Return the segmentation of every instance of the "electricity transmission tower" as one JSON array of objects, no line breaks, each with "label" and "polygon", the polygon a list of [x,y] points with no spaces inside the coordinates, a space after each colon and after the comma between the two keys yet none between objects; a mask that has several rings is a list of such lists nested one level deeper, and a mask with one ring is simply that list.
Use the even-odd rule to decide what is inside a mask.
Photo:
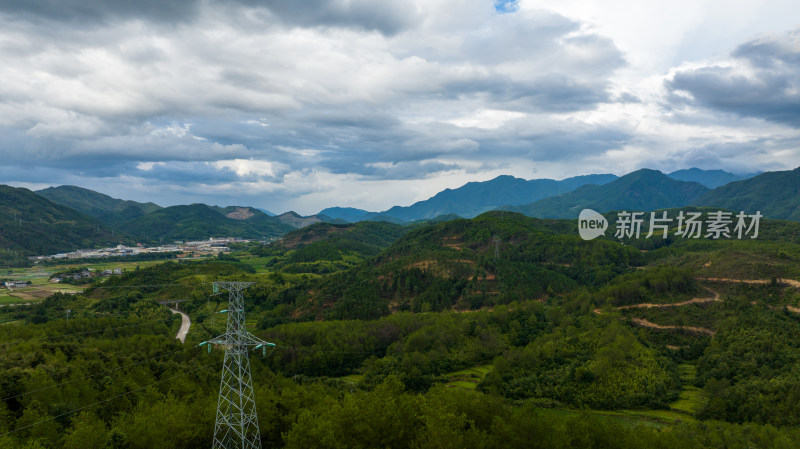
[{"label": "electricity transmission tower", "polygon": [[229,308],[223,312],[227,312],[228,316],[226,333],[203,343],[200,345],[213,344],[221,345],[226,349],[220,387],[214,432],[213,449],[262,449],[249,361],[248,350],[251,346],[256,349],[276,345],[259,339],[246,331],[242,290],[253,284],[246,282],[213,282],[215,294],[219,289],[229,290]]}]

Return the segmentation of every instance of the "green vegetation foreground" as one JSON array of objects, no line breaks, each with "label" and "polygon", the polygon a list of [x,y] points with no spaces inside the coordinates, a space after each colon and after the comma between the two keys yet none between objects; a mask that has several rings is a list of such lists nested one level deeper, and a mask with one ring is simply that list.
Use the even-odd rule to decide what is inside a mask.
[{"label": "green vegetation foreground", "polygon": [[[0,448],[210,448],[223,350],[214,347],[210,354],[195,345],[225,329],[225,297],[213,293],[210,282],[223,280],[256,282],[246,293],[248,325],[255,334],[279,345],[269,357],[251,356],[263,447],[379,447],[706,448],[795,447],[800,437],[800,357],[800,315],[790,308],[800,306],[800,289],[777,279],[797,279],[800,255],[795,224],[778,223],[765,231],[764,242],[669,241],[648,252],[609,241],[584,242],[575,235],[573,222],[528,219],[515,214],[487,214],[477,218],[406,228],[386,224],[318,225],[271,246],[242,246],[235,255],[199,262],[168,262],[128,272],[75,295],[55,294],[36,307],[0,309],[2,321],[14,321],[0,327]],[[194,322],[185,346],[174,340],[180,321],[157,301],[178,298]],[[713,330],[713,336],[639,327],[636,319],[679,328],[699,326]],[[776,279],[760,283],[733,283],[713,278]],[[453,381],[454,373],[480,373],[473,382]],[[712,290],[720,300],[692,303]],[[657,303],[659,307],[629,307]]]}]

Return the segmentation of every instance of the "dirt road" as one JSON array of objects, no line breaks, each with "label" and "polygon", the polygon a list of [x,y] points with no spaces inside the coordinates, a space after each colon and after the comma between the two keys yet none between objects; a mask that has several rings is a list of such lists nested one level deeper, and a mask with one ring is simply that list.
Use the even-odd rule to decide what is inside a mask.
[{"label": "dirt road", "polygon": [[184,343],[189,330],[191,325],[190,319],[188,315],[178,310],[170,309],[173,314],[180,314],[182,319],[180,328],[176,336],[176,340],[177,339]]}]

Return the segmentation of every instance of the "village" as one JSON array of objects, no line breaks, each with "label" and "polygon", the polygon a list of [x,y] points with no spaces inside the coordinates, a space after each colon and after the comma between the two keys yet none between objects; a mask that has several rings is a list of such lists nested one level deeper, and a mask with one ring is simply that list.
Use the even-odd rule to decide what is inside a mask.
[{"label": "village", "polygon": [[233,243],[245,243],[251,241],[235,237],[215,238],[211,237],[207,240],[195,241],[177,241],[170,244],[151,247],[146,247],[140,243],[133,247],[122,245],[110,248],[94,249],[81,249],[71,252],[29,257],[33,263],[44,261],[115,257],[162,253],[176,253],[178,258],[195,257],[200,257],[230,252],[229,245]]}]

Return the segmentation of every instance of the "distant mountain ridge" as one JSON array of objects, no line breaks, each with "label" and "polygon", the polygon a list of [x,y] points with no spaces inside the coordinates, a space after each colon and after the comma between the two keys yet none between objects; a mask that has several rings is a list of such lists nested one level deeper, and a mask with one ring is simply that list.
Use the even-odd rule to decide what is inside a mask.
[{"label": "distant mountain ridge", "polygon": [[749,213],[760,211],[765,217],[800,221],[800,167],[793,170],[766,172],[752,178],[730,183],[710,191],[696,199],[693,204],[697,205],[717,207]]},{"label": "distant mountain ridge", "polygon": [[320,211],[317,215],[324,215],[335,218],[338,218],[352,223],[365,220],[378,214],[376,213],[361,209],[349,207],[329,207]]},{"label": "distant mountain ridge", "polygon": [[689,168],[675,171],[667,174],[670,178],[681,181],[690,181],[697,182],[711,189],[736,181],[752,178],[760,173],[755,173],[740,175],[721,170],[704,170],[697,168]]},{"label": "distant mountain ridge", "polygon": [[75,186],[57,186],[33,192],[55,203],[69,207],[84,214],[95,218],[106,224],[113,224],[128,220],[161,209],[161,206],[151,202],[141,203],[129,200],[116,199],[104,194],[91,190]]},{"label": "distant mountain ridge", "polygon": [[[76,186],[53,187],[35,192],[7,187],[0,191],[0,200],[6,203],[6,215],[18,212],[28,229],[12,216],[0,234],[0,258],[4,251],[15,251],[19,254],[40,254],[100,246],[136,240],[151,243],[161,241],[203,239],[213,236],[236,236],[246,238],[276,238],[289,231],[318,223],[341,223],[367,220],[406,224],[449,220],[458,216],[469,217],[493,208],[518,211],[530,216],[574,219],[584,206],[602,212],[625,209],[644,211],[663,208],[690,206],[720,207],[733,210],[760,211],[767,217],[800,221],[800,169],[763,173],[756,176],[732,174],[721,170],[704,170],[693,168],[673,172],[667,175],[655,170],[641,169],[619,178],[612,174],[579,176],[558,181],[547,179],[526,180],[509,176],[501,176],[485,182],[470,182],[456,189],[446,189],[427,199],[406,207],[396,206],[382,212],[372,212],[357,208],[329,207],[314,215],[305,217],[290,211],[273,218],[257,208],[241,206],[220,207],[195,204],[163,208],[157,204],[123,200]],[[711,190],[704,186],[726,183]],[[73,228],[64,228],[63,223],[69,223]]]},{"label": "distant mountain ridge", "polygon": [[707,187],[695,182],[677,181],[656,170],[640,169],[601,186],[595,185],[586,185],[564,194],[521,206],[514,206],[503,209],[519,212],[532,217],[543,218],[560,218],[573,219],[577,217],[581,210],[587,208],[602,212],[617,210],[649,211],[657,209],[679,207],[690,204],[701,195],[709,191]]},{"label": "distant mountain ridge", "polygon": [[539,179],[527,180],[507,175],[503,175],[484,182],[470,182],[456,189],[446,189],[426,200],[417,202],[409,206],[395,206],[383,212],[369,212],[354,208],[331,208],[325,209],[319,213],[349,221],[370,220],[378,220],[385,216],[406,222],[436,218],[437,216],[454,214],[466,218],[472,218],[484,212],[508,205],[520,205],[573,190],[578,187],[589,184],[601,185],[612,181],[618,177],[612,174],[594,174],[573,177],[558,181],[550,179]]},{"label": "distant mountain ridge", "polygon": [[50,254],[101,245],[113,245],[129,242],[124,237],[114,233],[95,219],[66,206],[55,203],[27,189],[0,185],[0,242],[0,258],[8,259],[9,252],[14,251],[18,256]]},{"label": "distant mountain ridge", "polygon": [[318,223],[346,224],[351,222],[340,218],[336,218],[320,213],[308,216],[302,216],[293,211],[290,211],[274,217],[274,218],[297,229],[306,227]]},{"label": "distant mountain ridge", "polygon": [[[268,238],[280,236],[294,228],[254,208],[233,206],[226,208],[216,208],[204,204],[196,203],[189,205],[170,206],[133,219],[118,225],[118,229],[137,238],[150,241],[193,240],[205,239],[211,236],[223,237]],[[232,217],[225,215],[238,214]]]}]

